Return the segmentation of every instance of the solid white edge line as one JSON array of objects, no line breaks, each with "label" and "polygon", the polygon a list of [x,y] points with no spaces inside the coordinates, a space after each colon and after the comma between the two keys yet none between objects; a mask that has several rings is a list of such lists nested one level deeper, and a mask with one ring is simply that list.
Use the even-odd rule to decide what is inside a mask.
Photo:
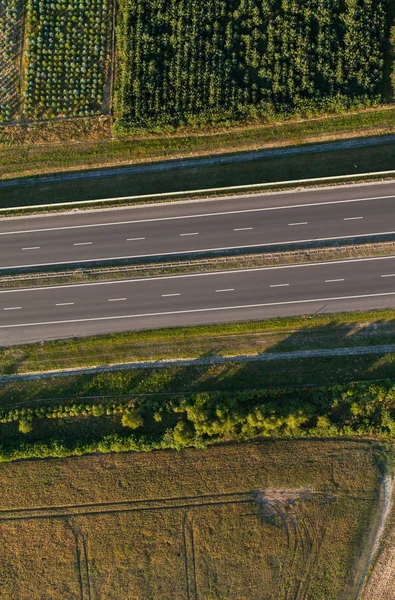
[{"label": "solid white edge line", "polygon": [[298,204],[283,206],[238,210],[218,212],[187,215],[181,215],[169,217],[162,217],[146,219],[140,219],[115,222],[97,223],[82,225],[55,227],[44,228],[25,230],[20,230],[9,232],[0,232],[0,236],[42,232],[75,229],[112,226],[141,223],[198,218],[238,214],[245,214],[249,213],[270,211],[319,206],[345,204],[349,203],[373,201],[395,198],[394,194],[391,195],[374,197],[339,200],[318,202],[314,203]]},{"label": "solid white edge line", "polygon": [[236,269],[224,271],[218,271],[173,275],[120,280],[110,281],[102,281],[85,283],[38,287],[0,290],[0,294],[7,294],[34,291],[41,291],[55,289],[65,289],[87,287],[107,285],[117,285],[127,283],[150,282],[167,279],[181,279],[197,277],[206,277],[218,275],[238,274],[243,273],[286,269],[309,268],[327,265],[339,265],[353,263],[376,261],[391,260],[395,260],[395,255],[389,256],[367,257],[334,261],[325,261],[313,263],[303,263],[287,265],[281,265],[242,269]]},{"label": "solid white edge line", "polygon": [[0,270],[35,267],[77,264],[78,263],[89,263],[101,261],[126,260],[126,259],[155,257],[168,256],[174,256],[199,252],[210,252],[246,248],[254,248],[262,246],[273,246],[322,241],[339,240],[353,238],[362,238],[383,235],[394,235],[395,231],[387,232],[373,232],[368,234],[346,235],[341,236],[307,239],[286,241],[278,242],[247,244],[236,246],[232,246],[213,248],[200,248],[196,250],[172,251],[161,253],[141,254],[113,257],[98,257],[87,259],[77,259],[71,262],[66,260],[57,262],[37,263],[17,265],[0,266]]},{"label": "solid white edge line", "polygon": [[246,305],[241,305],[221,307],[211,307],[207,308],[183,310],[152,313],[146,313],[126,315],[87,318],[81,319],[65,320],[7,325],[0,325],[0,329],[7,329],[21,327],[43,326],[63,324],[91,322],[150,317],[165,316],[196,313],[222,311],[261,308],[275,306],[280,306],[298,304],[323,302],[369,298],[390,296],[394,296],[395,292],[386,292],[384,293],[368,294],[351,296],[329,297],[289,301],[266,303]]}]

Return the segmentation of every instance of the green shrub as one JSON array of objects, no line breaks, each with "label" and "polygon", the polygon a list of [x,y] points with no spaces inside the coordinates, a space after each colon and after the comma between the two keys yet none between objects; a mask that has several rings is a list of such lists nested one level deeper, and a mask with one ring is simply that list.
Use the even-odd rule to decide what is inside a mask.
[{"label": "green shrub", "polygon": [[18,428],[21,433],[26,434],[31,432],[33,428],[33,426],[32,421],[25,418],[24,418],[20,420],[19,419],[19,424]]}]

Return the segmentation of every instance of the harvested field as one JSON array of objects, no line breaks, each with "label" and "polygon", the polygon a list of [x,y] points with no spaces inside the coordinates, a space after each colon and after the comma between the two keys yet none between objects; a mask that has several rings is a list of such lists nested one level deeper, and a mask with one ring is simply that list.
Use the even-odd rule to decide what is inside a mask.
[{"label": "harvested field", "polygon": [[0,551],[2,570],[1,599],[100,600],[138,599],[185,600],[231,600],[352,599],[365,566],[362,551],[372,536],[369,526],[378,504],[380,475],[372,445],[366,442],[336,441],[266,441],[245,444],[216,446],[206,450],[94,456],[60,460],[24,461],[0,465],[0,515],[3,542]]}]

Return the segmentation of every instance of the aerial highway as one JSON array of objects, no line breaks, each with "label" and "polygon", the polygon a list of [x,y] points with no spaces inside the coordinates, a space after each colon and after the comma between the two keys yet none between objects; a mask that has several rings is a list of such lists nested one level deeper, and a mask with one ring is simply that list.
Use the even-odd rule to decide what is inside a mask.
[{"label": "aerial highway", "polygon": [[395,182],[332,188],[274,194],[262,194],[239,197],[148,205],[114,209],[69,212],[42,216],[0,219],[0,269],[69,264],[87,264],[93,261],[107,262],[111,260],[169,255],[183,255],[193,252],[222,250],[236,248],[251,248],[265,244],[282,244],[395,233]]},{"label": "aerial highway", "polygon": [[0,345],[4,345],[73,336],[156,327],[271,317],[277,316],[372,308],[395,307],[395,256],[307,264],[137,279],[0,291]]}]

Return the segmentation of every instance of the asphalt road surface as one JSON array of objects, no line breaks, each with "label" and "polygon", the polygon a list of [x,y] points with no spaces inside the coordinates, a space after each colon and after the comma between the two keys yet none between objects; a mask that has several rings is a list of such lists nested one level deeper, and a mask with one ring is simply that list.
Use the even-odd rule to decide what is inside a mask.
[{"label": "asphalt road surface", "polygon": [[184,254],[200,251],[255,247],[264,244],[279,244],[391,233],[395,233],[395,182],[390,183],[343,187],[276,194],[264,194],[223,199],[175,203],[94,211],[80,211],[54,215],[0,219],[0,269],[34,266],[86,263],[126,258]]},{"label": "asphalt road surface", "polygon": [[385,257],[300,265],[129,280],[117,282],[106,282],[14,290],[0,291],[0,345],[4,345],[63,337],[156,327],[218,322],[289,315],[374,308],[395,307],[395,257]]}]

